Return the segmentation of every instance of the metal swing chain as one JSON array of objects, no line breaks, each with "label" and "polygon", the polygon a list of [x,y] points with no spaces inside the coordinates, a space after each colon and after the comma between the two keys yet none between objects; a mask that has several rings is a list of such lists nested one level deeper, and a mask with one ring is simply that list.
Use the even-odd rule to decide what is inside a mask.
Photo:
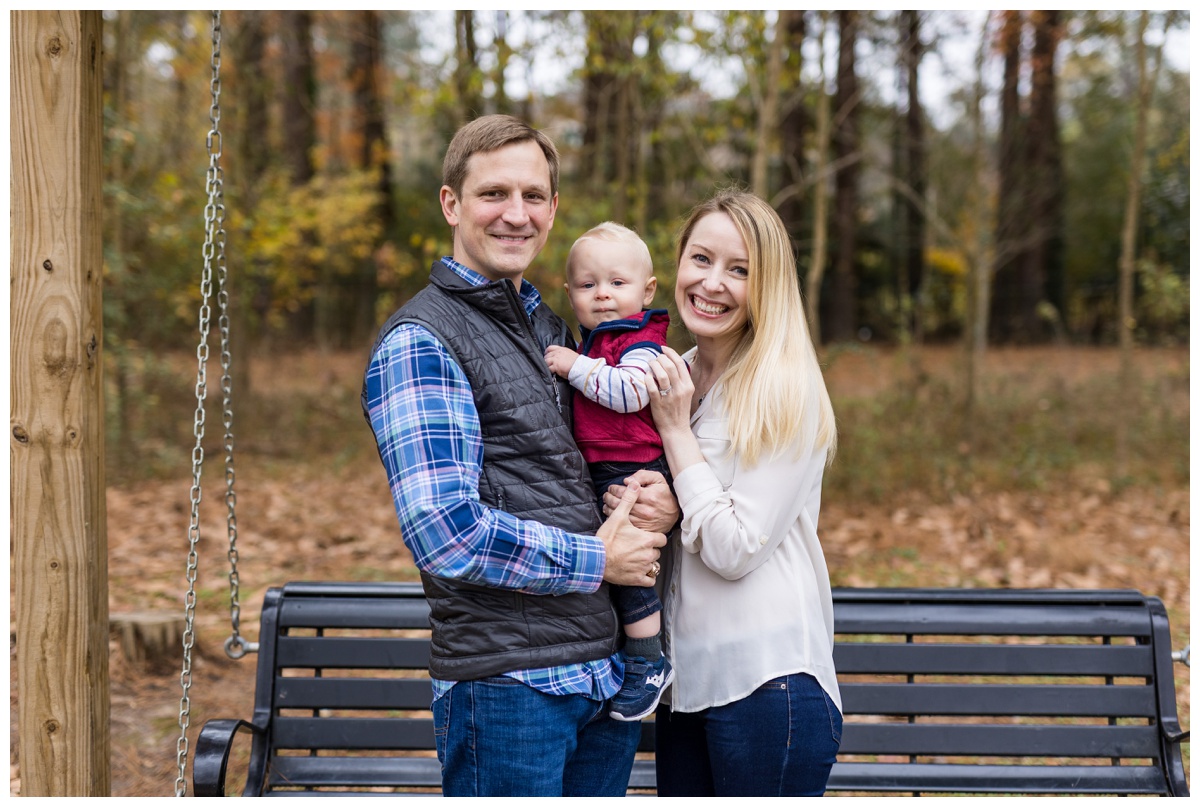
[{"label": "metal swing chain", "polygon": [[[223,645],[228,657],[235,660],[243,657],[248,652],[258,652],[258,644],[244,641],[240,635],[240,618],[236,504],[234,458],[230,328],[228,278],[226,262],[224,221],[224,207],[220,204],[218,214],[217,262],[219,325],[221,348],[224,435],[227,525],[230,596],[230,611],[231,633]],[[214,74],[213,111],[210,116],[213,121],[213,132],[217,135],[218,145],[216,157],[220,158],[219,135],[216,127],[220,117],[219,101],[220,83],[216,72],[219,68],[219,12],[214,12],[217,18],[214,22]],[[217,194],[222,195],[221,168],[217,165]]]},{"label": "metal swing chain", "polygon": [[200,289],[198,364],[195,393],[197,402],[194,423],[195,446],[192,455],[193,482],[190,499],[189,549],[186,575],[188,587],[185,597],[185,629],[183,635],[183,667],[180,678],[182,693],[180,703],[179,724],[181,732],[177,745],[177,777],[175,783],[175,796],[180,797],[187,795],[186,768],[188,749],[187,731],[190,725],[190,697],[192,654],[195,639],[194,622],[196,597],[195,590],[198,562],[197,548],[200,536],[199,521],[199,506],[202,494],[201,477],[204,453],[205,412],[204,403],[207,393],[207,364],[211,309],[209,303],[212,293],[212,265],[216,244],[220,242],[222,260],[224,253],[224,209],[222,200],[221,142],[219,129],[220,59],[220,10],[212,13],[212,37],[210,130],[207,136],[209,163],[206,180],[207,202],[205,209],[205,238]]}]

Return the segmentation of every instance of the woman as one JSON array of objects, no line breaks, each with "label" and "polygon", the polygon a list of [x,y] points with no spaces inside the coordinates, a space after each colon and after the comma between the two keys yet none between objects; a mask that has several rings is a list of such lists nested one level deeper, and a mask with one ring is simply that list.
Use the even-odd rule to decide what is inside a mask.
[{"label": "woman", "polygon": [[767,203],[746,192],[723,191],[693,210],[678,240],[675,300],[681,320],[695,338],[696,347],[682,356],[667,347],[652,368],[652,413],[663,440],[683,518],[666,591],[666,632],[677,677],[657,713],[657,772],[659,795],[819,795],[823,792],[840,743],[842,717],[833,661],[833,611],[828,573],[816,531],[823,471],[836,446],[834,415],[806,323],[790,242],[781,220]]}]

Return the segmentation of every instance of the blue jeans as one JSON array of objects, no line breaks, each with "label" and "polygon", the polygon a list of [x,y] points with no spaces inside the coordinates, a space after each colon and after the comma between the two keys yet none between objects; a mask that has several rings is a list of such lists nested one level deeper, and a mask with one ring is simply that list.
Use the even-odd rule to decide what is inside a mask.
[{"label": "blue jeans", "polygon": [[546,695],[512,678],[494,677],[459,683],[432,704],[437,754],[442,766],[444,796],[625,796],[636,748],[640,737],[640,724],[610,720],[605,703],[577,695]]},{"label": "blue jeans", "polygon": [[656,712],[656,764],[659,796],[817,796],[823,793],[840,744],[843,721],[839,710],[812,676],[800,673],[774,678],[740,701],[694,713],[674,713],[662,705]]}]

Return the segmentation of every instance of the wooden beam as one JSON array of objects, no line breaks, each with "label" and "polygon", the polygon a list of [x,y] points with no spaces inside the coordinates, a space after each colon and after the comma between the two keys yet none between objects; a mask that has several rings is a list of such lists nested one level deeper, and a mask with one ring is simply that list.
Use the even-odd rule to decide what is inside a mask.
[{"label": "wooden beam", "polygon": [[95,11],[12,11],[10,41],[11,236],[10,257],[11,414],[10,434],[13,573],[15,577],[20,775],[22,796],[109,796],[111,792],[108,655],[108,618],[101,292],[102,278],[101,218],[102,190],[101,12]]}]

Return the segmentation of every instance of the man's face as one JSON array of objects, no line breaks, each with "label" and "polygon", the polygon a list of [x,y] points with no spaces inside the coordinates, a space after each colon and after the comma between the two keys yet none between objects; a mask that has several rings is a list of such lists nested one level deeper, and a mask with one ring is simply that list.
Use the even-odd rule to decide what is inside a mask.
[{"label": "man's face", "polygon": [[540,147],[533,140],[510,144],[493,151],[471,155],[460,198],[447,185],[441,188],[440,196],[443,213],[448,223],[454,228],[454,259],[493,281],[508,277],[519,288],[524,272],[543,247],[552,226],[557,205],[557,195],[551,192],[549,165]]}]

